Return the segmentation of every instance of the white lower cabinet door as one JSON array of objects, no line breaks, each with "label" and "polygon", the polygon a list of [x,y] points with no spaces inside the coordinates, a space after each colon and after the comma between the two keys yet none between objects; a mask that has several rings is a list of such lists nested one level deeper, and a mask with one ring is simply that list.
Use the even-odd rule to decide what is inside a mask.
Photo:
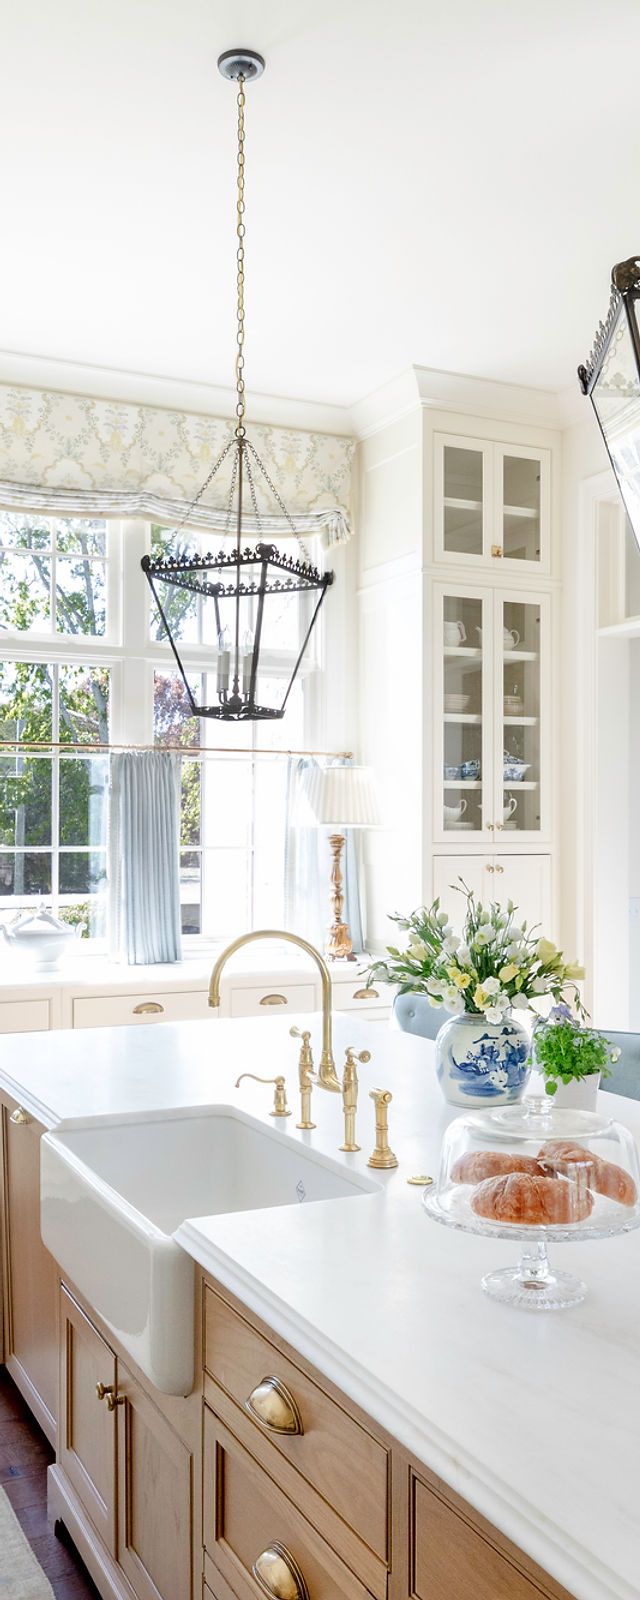
[{"label": "white lower cabinet door", "polygon": [[463,922],[465,910],[465,899],[462,891],[463,883],[471,890],[481,902],[492,899],[494,878],[487,869],[492,857],[472,856],[436,856],[433,860],[433,896],[439,898],[442,908],[450,918],[454,928],[459,929]]},{"label": "white lower cabinet door", "polygon": [[503,905],[509,898],[517,908],[518,921],[526,920],[528,928],[539,927],[540,935],[553,938],[554,934],[551,883],[551,859],[548,855],[530,855],[493,857],[494,870],[492,897]]},{"label": "white lower cabinet door", "polygon": [[462,880],[482,903],[496,902],[503,906],[510,899],[518,909],[518,921],[525,919],[529,927],[539,925],[541,933],[553,938],[551,879],[551,861],[549,856],[539,854],[505,856],[438,856],[433,858],[433,895],[438,897],[456,929],[460,928],[464,914],[464,896],[459,892]]}]

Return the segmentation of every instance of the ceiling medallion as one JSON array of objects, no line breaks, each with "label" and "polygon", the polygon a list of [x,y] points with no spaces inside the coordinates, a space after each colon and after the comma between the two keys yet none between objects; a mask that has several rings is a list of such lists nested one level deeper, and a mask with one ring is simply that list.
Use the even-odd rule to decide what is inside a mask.
[{"label": "ceiling medallion", "polygon": [[[237,278],[236,335],[236,427],[175,531],[187,526],[192,512],[222,467],[229,483],[223,534],[228,544],[215,554],[183,554],[156,560],[146,555],[141,561],[185,688],[191,712],[198,717],[243,722],[282,718],[326,591],[335,578],[333,572],[322,572],[310,561],[281,496],[246,431],[244,363],[245,320],[245,84],[260,77],[266,63],[256,51],[239,49],[223,52],[217,63],[223,76],[237,84],[237,152],[236,253]],[[215,699],[207,693],[208,704],[197,703],[180,655],[177,636],[184,613],[184,593],[194,595],[201,615],[201,640],[214,646]],[[268,535],[275,522],[297,541],[300,557],[282,554]],[[248,532],[259,535],[257,544],[245,543]],[[292,642],[297,655],[291,671]]]}]

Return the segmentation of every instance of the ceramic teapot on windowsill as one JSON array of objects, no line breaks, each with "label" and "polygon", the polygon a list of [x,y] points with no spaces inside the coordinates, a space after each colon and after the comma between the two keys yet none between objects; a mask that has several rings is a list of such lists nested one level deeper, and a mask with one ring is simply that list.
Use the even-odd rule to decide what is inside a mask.
[{"label": "ceramic teapot on windowsill", "polygon": [[0,933],[13,952],[26,956],[38,970],[50,970],[56,967],[60,958],[75,938],[82,935],[83,924],[73,928],[57,919],[42,904],[34,911],[19,912],[9,924],[0,924]]}]

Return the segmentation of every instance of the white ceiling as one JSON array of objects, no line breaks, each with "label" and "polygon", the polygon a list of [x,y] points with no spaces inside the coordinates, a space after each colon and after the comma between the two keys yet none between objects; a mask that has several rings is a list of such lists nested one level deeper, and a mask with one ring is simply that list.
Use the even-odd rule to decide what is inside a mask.
[{"label": "white ceiling", "polygon": [[640,13],[637,0],[224,0],[5,0],[2,21],[2,249],[0,259],[0,349],[212,384],[230,383],[234,351],[235,90],[215,70],[218,52],[237,43],[254,46],[268,57],[263,80],[247,89],[247,380],[258,391],[348,405],[412,363],[555,390],[570,385],[606,307],[611,263],[640,250],[640,120],[637,113]]}]

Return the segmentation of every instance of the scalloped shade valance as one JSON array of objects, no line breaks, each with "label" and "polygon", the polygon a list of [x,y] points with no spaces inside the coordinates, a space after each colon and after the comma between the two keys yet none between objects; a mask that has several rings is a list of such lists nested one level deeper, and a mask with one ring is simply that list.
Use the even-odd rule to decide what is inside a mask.
[{"label": "scalloped shade valance", "polygon": [[[206,415],[16,386],[0,385],[0,503],[8,508],[48,511],[61,515],[145,516],[170,525],[185,515],[202,481],[234,431],[234,422]],[[355,441],[342,436],[256,424],[247,430],[302,535],[321,532],[326,546],[344,543],[351,537],[350,488]],[[189,517],[189,527],[219,533],[226,528],[231,455],[227,473],[223,467]],[[291,527],[275,514],[261,517],[262,533],[281,538],[291,537]],[[252,534],[251,519],[245,518],[245,531]]]}]

